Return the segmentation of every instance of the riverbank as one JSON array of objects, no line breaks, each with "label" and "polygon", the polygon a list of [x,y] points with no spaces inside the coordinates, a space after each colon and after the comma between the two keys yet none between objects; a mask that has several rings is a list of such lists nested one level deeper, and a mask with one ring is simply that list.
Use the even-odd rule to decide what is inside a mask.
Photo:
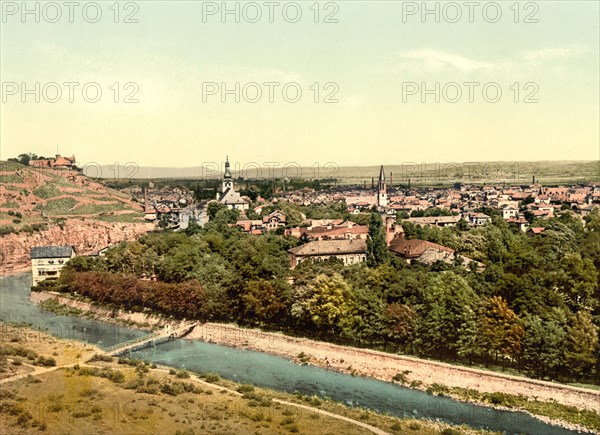
[{"label": "riverbank", "polygon": [[[199,326],[186,338],[262,352],[285,357],[298,364],[309,364],[357,376],[369,377],[389,382],[395,378],[405,385],[435,394],[451,396],[460,400],[480,403],[498,408],[521,409],[537,417],[571,429],[596,428],[596,419],[600,406],[600,392],[481,370],[370,350],[342,346],[308,339],[286,336],[280,333],[273,333],[224,324],[206,323]],[[31,300],[38,302],[53,299],[62,304],[92,315],[95,319],[146,329],[161,327],[174,321],[156,315],[107,309],[83,300],[76,300],[59,294],[43,293],[31,293]],[[587,415],[582,417],[573,409],[563,409],[568,406],[587,411]],[[500,401],[488,400],[491,393],[493,399],[500,396]]]},{"label": "riverbank", "polygon": [[286,336],[280,333],[265,332],[258,329],[249,329],[227,324],[207,323],[193,331],[187,338],[200,340],[279,355],[291,359],[296,363],[307,363],[354,375],[371,377],[386,381],[393,381],[396,375],[401,374],[405,384],[424,389],[436,384],[475,390],[482,393],[502,392],[507,394],[520,395],[536,400],[555,401],[562,404],[590,410],[600,413],[600,391],[596,391],[472,368],[459,366],[402,355],[391,354],[373,350],[343,346],[309,339]]},{"label": "riverbank", "polygon": [[[320,341],[288,336],[281,333],[266,332],[259,329],[243,328],[233,324],[205,323],[193,331],[187,338],[240,348],[264,352],[288,358],[297,363],[307,363],[349,374],[371,377],[389,382],[399,373],[405,374],[405,384],[424,390],[429,386],[436,384],[475,390],[482,393],[502,392],[507,394],[522,395],[531,399],[551,401],[600,413],[600,392],[586,389],[488,371],[361,348],[348,347]],[[32,292],[30,299],[37,304],[49,299],[55,299],[58,303],[92,314],[98,319],[145,329],[160,328],[175,321],[157,315],[108,309],[89,302],[77,300],[56,293],[40,292]]]},{"label": "riverbank", "polygon": [[112,433],[124,434],[161,433],[184,435],[196,433],[260,434],[307,433],[324,435],[333,433],[386,435],[410,432],[417,435],[461,434],[474,435],[489,432],[410,418],[402,419],[359,409],[349,408],[335,402],[292,395],[228,381],[210,373],[198,374],[134,360],[123,361],[103,355],[101,349],[83,343],[62,339],[22,326],[1,324],[4,339],[0,344],[0,360],[12,364],[19,360],[18,368],[26,364],[27,357],[20,354],[39,352],[47,358],[53,354],[56,358],[56,366],[20,374],[12,370],[0,371],[5,375],[0,396],[0,433],[27,434],[39,430],[49,434],[69,433],[86,435]]}]

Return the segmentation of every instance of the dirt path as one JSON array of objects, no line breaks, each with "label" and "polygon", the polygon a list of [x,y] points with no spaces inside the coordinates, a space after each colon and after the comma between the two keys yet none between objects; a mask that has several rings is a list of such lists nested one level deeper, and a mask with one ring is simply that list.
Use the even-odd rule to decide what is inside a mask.
[{"label": "dirt path", "polygon": [[66,368],[72,367],[78,364],[84,364],[84,361],[88,360],[97,354],[102,352],[98,350],[96,350],[83,355],[78,359],[81,361],[50,367],[35,366],[30,364],[23,364],[29,367],[33,368],[33,371],[12,376],[0,380],[0,384],[12,382],[25,378],[29,376],[37,376],[43,374],[61,369]]},{"label": "dirt path", "polygon": [[[311,413],[323,415],[350,423],[367,430],[378,435],[389,435],[389,433],[368,424],[353,419],[317,408],[308,406],[273,398],[272,401],[276,403],[309,411]],[[101,351],[94,351],[80,357],[81,362],[72,363],[51,367],[43,367],[27,365],[34,369],[32,372],[24,373],[0,380],[0,384],[12,382],[31,376],[36,376],[61,369],[75,366],[77,364],[84,366],[88,366],[83,362],[90,358],[95,354],[103,352]],[[221,391],[223,390],[241,397],[242,394],[234,390],[207,382],[195,375],[189,376],[192,381],[207,387]],[[152,369],[158,372],[169,373],[169,369],[163,368]]]},{"label": "dirt path", "polygon": [[[308,411],[314,414],[322,415],[348,422],[359,427],[369,430],[369,431],[378,435],[389,435],[389,433],[369,424],[352,419],[348,417],[317,408],[275,398],[271,398],[272,402],[287,406],[294,407]],[[232,394],[239,396],[243,396],[243,394],[225,387],[209,383],[194,375],[189,378],[195,382],[207,387],[220,390],[224,390]],[[169,370],[165,369],[153,369],[156,371],[160,371],[165,373],[169,373]]]},{"label": "dirt path", "polygon": [[398,373],[408,371],[407,377],[409,381],[422,381],[421,389],[435,383],[455,387],[470,388],[482,392],[502,392],[517,395],[521,394],[527,397],[544,401],[552,401],[595,411],[600,413],[600,391],[585,389],[471,368],[371,350],[341,346],[323,342],[301,338],[289,337],[279,333],[269,333],[254,329],[247,329],[232,325],[208,323],[196,328],[187,338],[200,340],[268,353],[285,357],[299,363],[298,357],[302,352],[311,364],[342,372],[389,381]]}]

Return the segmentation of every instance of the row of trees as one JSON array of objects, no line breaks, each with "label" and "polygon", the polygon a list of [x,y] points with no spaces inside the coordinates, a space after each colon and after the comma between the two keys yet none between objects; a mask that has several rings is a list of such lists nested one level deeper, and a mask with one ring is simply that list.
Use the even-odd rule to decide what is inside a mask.
[{"label": "row of trees", "polygon": [[[96,300],[136,309],[149,308],[176,316],[204,320],[233,321],[319,337],[323,339],[432,357],[444,360],[509,366],[536,377],[567,380],[597,381],[600,373],[599,322],[600,215],[596,212],[587,217],[585,225],[568,215],[545,221],[546,231],[539,236],[529,237],[498,219],[486,227],[461,229],[413,228],[407,234],[453,246],[459,253],[486,263],[483,273],[467,270],[457,265],[438,263],[429,267],[406,264],[386,251],[381,218],[376,214],[371,215],[368,263],[344,268],[339,262],[303,263],[293,270],[288,267],[287,250],[300,241],[272,233],[253,237],[227,225],[238,217],[229,210],[217,209],[211,222],[205,228],[193,227],[186,233],[154,233],[112,249],[103,257],[79,257],[70,262],[56,285],[59,290],[84,294]],[[155,273],[160,281],[155,283],[138,279]]]}]

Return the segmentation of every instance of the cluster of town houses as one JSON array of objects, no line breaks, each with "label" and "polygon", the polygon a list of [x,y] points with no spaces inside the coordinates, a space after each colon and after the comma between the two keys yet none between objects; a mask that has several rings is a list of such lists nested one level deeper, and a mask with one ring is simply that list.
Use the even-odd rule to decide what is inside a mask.
[{"label": "cluster of town houses", "polygon": [[180,188],[166,188],[156,189],[151,182],[149,186],[141,190],[137,188],[127,189],[126,193],[129,193],[132,199],[140,204],[143,204],[144,210],[144,220],[151,222],[157,222],[164,219],[169,229],[177,229],[182,219],[183,210],[194,201],[192,193],[189,190]]},{"label": "cluster of town houses", "polygon": [[[386,239],[390,252],[410,262],[429,264],[439,261],[464,265],[481,269],[482,265],[470,259],[459,256],[449,247],[418,239],[405,240],[402,227],[397,220],[398,212],[413,213],[435,208],[448,210],[452,215],[439,216],[408,217],[406,221],[419,225],[440,227],[457,226],[461,220],[472,226],[486,225],[491,220],[490,216],[475,210],[488,209],[497,209],[505,220],[516,225],[522,231],[537,235],[545,230],[541,227],[529,228],[529,222],[525,217],[527,212],[536,217],[552,217],[566,205],[578,216],[583,217],[600,203],[600,184],[581,187],[544,187],[534,182],[528,186],[458,186],[454,188],[430,189],[423,193],[408,189],[391,189],[389,194],[384,169],[381,165],[377,188],[365,193],[365,189],[354,188],[319,191],[307,188],[283,194],[270,205],[276,205],[281,201],[305,205],[317,205],[339,202],[345,202],[349,212],[354,214],[375,209],[381,213],[385,224]],[[291,268],[308,259],[319,261],[335,258],[347,265],[366,262],[368,227],[344,220],[305,220],[300,227],[286,229],[284,234],[300,239],[306,243],[289,250]],[[276,210],[260,219],[252,220],[245,217],[244,212],[250,207],[250,201],[235,192],[227,160],[225,167],[222,192],[215,199],[230,208],[241,210],[242,218],[234,225],[251,234],[259,234],[286,226],[286,217],[283,212]],[[261,212],[263,205],[254,210]]]},{"label": "cluster of town houses", "polygon": [[[451,248],[427,241],[416,239],[407,240],[397,216],[404,212],[409,215],[435,208],[448,210],[450,215],[410,217],[401,220],[422,226],[449,227],[464,222],[472,226],[486,225],[492,218],[477,210],[496,209],[506,221],[533,236],[544,232],[544,227],[529,227],[528,212],[534,217],[551,217],[567,208],[568,212],[581,219],[600,204],[600,183],[570,187],[545,187],[533,182],[527,186],[460,185],[453,188],[427,189],[420,192],[413,189],[393,188],[388,189],[384,169],[381,165],[377,186],[369,191],[364,188],[349,187],[318,191],[309,188],[283,193],[269,203],[259,198],[259,205],[253,210],[259,215],[266,206],[278,205],[282,201],[302,205],[318,205],[344,202],[351,214],[376,210],[382,215],[389,252],[411,263],[431,264],[438,261],[466,266],[480,271],[484,265],[458,254]],[[336,259],[347,265],[366,262],[369,227],[340,219],[305,219],[301,226],[283,230],[285,235],[299,238],[303,243],[288,251],[291,269],[306,260],[321,261]],[[250,199],[242,196],[235,190],[229,162],[227,158],[221,190],[214,199],[228,208],[241,211],[241,218],[233,225],[250,234],[260,234],[287,226],[286,216],[282,211],[276,210],[259,219],[247,219],[246,212],[251,206]],[[144,189],[142,198],[136,198],[145,205],[145,219],[156,222],[162,214],[173,228],[177,228],[182,208],[193,202],[190,191],[178,189],[155,191],[152,200],[148,200],[148,190]],[[74,252],[66,247],[45,247],[32,252],[32,264],[38,281],[47,271],[53,278]]]}]

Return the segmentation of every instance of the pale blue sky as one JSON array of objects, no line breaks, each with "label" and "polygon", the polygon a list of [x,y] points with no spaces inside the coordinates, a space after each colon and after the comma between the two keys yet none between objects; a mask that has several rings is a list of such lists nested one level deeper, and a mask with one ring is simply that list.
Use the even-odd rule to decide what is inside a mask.
[{"label": "pale blue sky", "polygon": [[[472,24],[464,17],[460,23],[422,23],[418,15],[402,20],[402,2],[338,2],[337,24],[313,23],[311,2],[300,2],[304,18],[294,24],[286,22],[276,9],[275,22],[222,23],[219,16],[202,19],[202,2],[141,1],[136,24],[113,23],[110,2],[101,2],[104,17],[96,24],[87,23],[76,10],[74,23],[69,23],[66,16],[58,23],[22,23],[19,16],[3,16],[1,35],[1,74],[3,83],[97,82],[104,93],[99,103],[87,103],[76,90],[74,104],[65,93],[58,103],[20,101],[20,95],[3,95],[0,135],[2,159],[29,150],[52,155],[58,143],[63,154],[76,154],[80,162],[135,162],[142,166],[195,166],[203,162],[220,161],[225,153],[237,161],[323,163],[331,161],[343,166],[426,161],[599,159],[599,3],[594,1],[564,2],[550,1],[538,2],[537,23],[514,23],[511,2],[500,2],[504,14],[498,23],[488,23],[477,9]],[[277,92],[274,104],[265,95],[259,103],[220,101],[218,94],[202,102],[202,82],[260,83],[269,82],[297,82],[304,93],[299,103],[286,103]],[[465,94],[458,103],[421,101],[419,94],[402,99],[402,82],[433,83],[495,82],[503,91],[502,99],[496,104],[483,101],[480,86],[471,104]],[[111,84],[133,82],[139,86],[136,104],[113,103]],[[314,103],[311,84],[337,83],[339,104]],[[511,84],[521,83],[520,100],[532,89],[522,89],[526,82],[536,83],[538,104],[514,103]]]}]

